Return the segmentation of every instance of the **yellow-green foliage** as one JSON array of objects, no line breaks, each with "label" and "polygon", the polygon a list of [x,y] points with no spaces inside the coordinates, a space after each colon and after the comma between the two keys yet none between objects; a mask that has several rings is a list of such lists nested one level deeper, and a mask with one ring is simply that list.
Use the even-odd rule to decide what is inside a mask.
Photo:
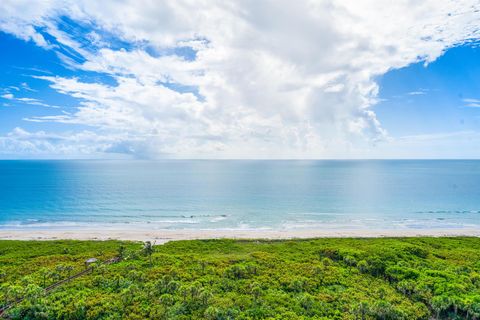
[{"label": "yellow-green foliage", "polygon": [[[110,241],[103,242],[87,241],[0,241],[0,305],[4,305],[20,297],[27,296],[26,300],[7,311],[6,316],[16,319],[349,319],[475,319],[480,317],[480,238],[381,238],[377,239],[326,239],[279,241],[237,241],[231,240],[177,241],[154,247],[153,252],[147,252],[143,243]],[[120,251],[124,258],[120,263],[109,265],[96,265],[93,272],[65,284],[46,294],[42,288],[84,269],[84,261],[91,256],[103,260],[116,256]]]}]

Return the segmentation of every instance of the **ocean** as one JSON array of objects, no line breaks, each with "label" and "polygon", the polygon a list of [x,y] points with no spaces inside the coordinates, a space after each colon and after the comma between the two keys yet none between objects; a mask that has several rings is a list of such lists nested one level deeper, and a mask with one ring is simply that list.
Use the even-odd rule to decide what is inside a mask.
[{"label": "ocean", "polygon": [[165,229],[281,230],[314,229],[384,229],[473,228],[480,227],[480,160],[425,160],[305,161],[186,160],[140,161],[6,161],[0,161],[0,230],[47,229],[72,229],[98,227]]}]

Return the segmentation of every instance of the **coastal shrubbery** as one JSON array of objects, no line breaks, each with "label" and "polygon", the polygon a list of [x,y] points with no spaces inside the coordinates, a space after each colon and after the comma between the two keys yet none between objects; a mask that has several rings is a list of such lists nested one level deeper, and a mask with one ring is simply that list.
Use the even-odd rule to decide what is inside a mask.
[{"label": "coastal shrubbery", "polygon": [[[237,241],[229,240],[177,241],[158,246],[145,243],[109,241],[102,242],[88,241],[0,241],[0,306],[9,305],[21,298],[26,298],[4,312],[5,317],[15,319],[311,319],[480,319],[480,238],[412,238],[382,239],[326,239],[279,241]],[[43,289],[86,269],[85,261],[90,258],[96,258],[91,271],[47,292]],[[113,257],[121,257],[119,263],[103,264]]]}]

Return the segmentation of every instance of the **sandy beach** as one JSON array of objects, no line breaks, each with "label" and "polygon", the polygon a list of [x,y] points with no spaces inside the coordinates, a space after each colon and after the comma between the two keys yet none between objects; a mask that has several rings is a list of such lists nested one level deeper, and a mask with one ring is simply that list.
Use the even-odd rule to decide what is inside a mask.
[{"label": "sandy beach", "polygon": [[88,240],[104,240],[115,239],[120,240],[143,241],[149,240],[154,241],[159,244],[175,240],[210,239],[226,238],[237,239],[279,239],[312,238],[343,237],[367,238],[376,237],[404,237],[427,236],[435,237],[452,236],[471,236],[480,237],[480,229],[402,229],[368,230],[363,229],[347,230],[308,230],[304,229],[298,230],[150,230],[142,229],[136,230],[114,229],[98,229],[52,230],[4,230],[0,231],[0,239],[7,240],[54,240],[65,239]]}]

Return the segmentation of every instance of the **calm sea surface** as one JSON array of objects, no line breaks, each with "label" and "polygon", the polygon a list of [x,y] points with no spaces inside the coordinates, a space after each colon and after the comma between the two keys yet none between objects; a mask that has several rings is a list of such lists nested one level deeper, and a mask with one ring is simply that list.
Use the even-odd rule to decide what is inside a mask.
[{"label": "calm sea surface", "polygon": [[174,160],[153,162],[141,161],[0,161],[0,229],[56,228],[69,229],[97,226],[166,229],[256,229],[336,229],[340,228],[357,229],[467,228],[480,227],[480,161],[255,161],[208,161]]}]

